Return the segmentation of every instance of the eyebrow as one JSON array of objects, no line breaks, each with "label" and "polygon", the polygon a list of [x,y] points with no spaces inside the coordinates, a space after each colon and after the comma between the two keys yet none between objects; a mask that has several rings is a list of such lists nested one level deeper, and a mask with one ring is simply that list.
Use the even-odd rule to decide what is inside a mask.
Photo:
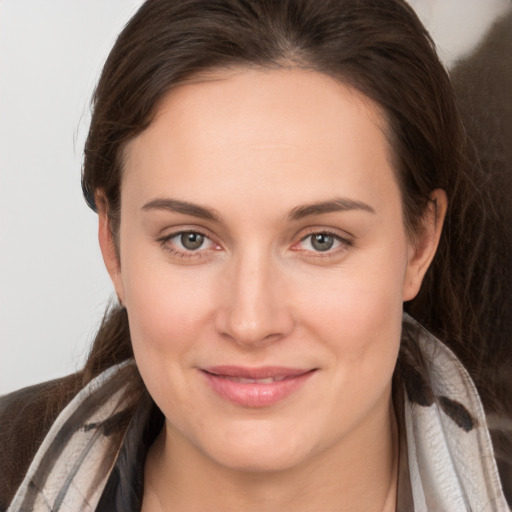
[{"label": "eyebrow", "polygon": [[219,216],[212,210],[196,204],[169,198],[157,198],[145,204],[141,209],[142,211],[155,210],[164,210],[189,215],[207,220],[215,221],[219,222]]},{"label": "eyebrow", "polygon": [[314,203],[307,205],[297,207],[291,210],[288,216],[289,220],[300,220],[306,217],[316,215],[340,211],[360,210],[375,214],[375,210],[369,205],[363,202],[344,198],[335,198],[337,199],[327,201]]},{"label": "eyebrow", "polygon": [[[287,217],[290,220],[295,221],[300,220],[306,217],[316,215],[340,211],[360,210],[375,214],[375,210],[369,205],[363,202],[342,198],[309,204],[297,207],[291,210]],[[221,217],[212,210],[203,206],[188,202],[169,198],[157,198],[147,203],[140,209],[144,211],[153,210],[163,210],[192,216],[208,220],[219,222]]]}]

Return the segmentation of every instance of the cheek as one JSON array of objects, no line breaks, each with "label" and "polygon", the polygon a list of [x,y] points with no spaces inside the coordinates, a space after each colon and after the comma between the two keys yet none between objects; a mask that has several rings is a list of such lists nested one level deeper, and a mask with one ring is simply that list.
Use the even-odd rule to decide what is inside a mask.
[{"label": "cheek", "polygon": [[374,290],[370,293],[360,289],[351,294],[348,288],[345,292],[336,297],[335,302],[318,309],[316,319],[311,326],[333,352],[339,369],[345,374],[362,377],[366,374],[372,381],[381,370],[389,376],[392,372],[396,361],[400,338],[402,315],[402,304],[400,300],[396,300],[385,291],[378,293]]},{"label": "cheek", "polygon": [[134,345],[143,344],[155,352],[177,351],[185,350],[204,324],[206,319],[211,313],[209,290],[207,284],[192,273],[183,273],[159,272],[149,269],[145,271],[134,272],[129,277],[125,286],[126,302],[130,320],[130,326]]},{"label": "cheek", "polygon": [[[362,286],[361,284],[350,286],[348,282],[345,287],[332,296],[330,301],[319,304],[312,313],[315,317],[310,319],[309,332],[317,341],[319,345],[326,347],[329,353],[329,392],[319,406],[332,411],[325,425],[344,425],[348,431],[370,418],[383,414],[388,410],[392,379],[399,351],[402,317],[402,304],[400,300],[400,289],[396,285],[394,292],[385,287],[377,289],[373,286]],[[337,427],[325,427],[329,430],[333,430],[334,437],[338,432]]]},{"label": "cheek", "polygon": [[[399,348],[403,308],[402,295],[403,278],[407,261],[405,251],[386,250],[357,265],[347,266],[325,281],[318,280],[315,291],[304,296],[304,303],[309,305],[303,308],[303,319],[309,335],[321,340],[330,349],[338,381],[345,390],[348,384],[353,391],[353,398],[370,393],[379,393],[379,388],[386,386],[389,382],[395,366]],[[367,389],[367,383],[371,383],[371,390]]]},{"label": "cheek", "polygon": [[302,300],[306,316],[312,321],[320,319],[318,327],[333,328],[345,333],[366,331],[370,340],[395,319],[401,319],[403,303],[402,292],[405,272],[407,265],[406,244],[398,244],[398,249],[387,246],[369,252],[362,257],[349,258],[346,264],[323,276],[318,275],[315,281],[315,286],[308,286]]},{"label": "cheek", "polygon": [[180,368],[189,366],[197,340],[204,336],[200,335],[212,314],[210,281],[198,267],[174,269],[160,253],[155,256],[154,248],[144,248],[141,243],[130,245],[128,236],[123,247],[125,256],[122,260],[122,275],[134,354],[141,374],[148,388],[157,396],[161,393],[167,395],[167,385],[172,382],[176,386],[183,386],[187,384],[180,381],[181,375]]},{"label": "cheek", "polygon": [[187,397],[194,396],[194,389],[189,375],[197,359],[198,340],[204,338],[205,318],[208,314],[209,306],[203,293],[198,293],[186,283],[169,278],[159,278],[148,271],[146,280],[143,273],[132,279],[127,294],[127,308],[134,355],[137,366],[148,391],[169,420],[181,425],[181,412],[189,410],[194,417],[193,404]]}]

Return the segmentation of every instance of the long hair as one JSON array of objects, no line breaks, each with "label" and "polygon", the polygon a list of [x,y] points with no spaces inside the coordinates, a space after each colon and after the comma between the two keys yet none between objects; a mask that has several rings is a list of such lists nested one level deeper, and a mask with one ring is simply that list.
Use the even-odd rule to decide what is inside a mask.
[{"label": "long hair", "polygon": [[[119,36],[106,62],[94,95],[92,120],[85,148],[82,183],[85,200],[96,211],[95,192],[101,190],[107,199],[113,239],[118,236],[123,153],[126,144],[149,126],[162,100],[176,85],[212,69],[239,67],[275,68],[297,66],[327,74],[356,89],[378,104],[385,115],[394,168],[401,192],[406,229],[413,240],[421,227],[431,191],[441,187],[448,194],[449,208],[437,255],[416,298],[404,306],[409,312],[454,350],[473,374],[485,402],[493,400],[493,386],[480,371],[489,349],[499,336],[499,294],[494,296],[500,270],[492,267],[490,255],[496,250],[494,216],[490,200],[482,185],[485,181],[480,168],[469,160],[465,133],[459,118],[450,81],[436,54],[431,38],[406,2],[398,0],[146,0]],[[94,343],[83,374],[86,381],[106,368],[132,355],[127,313],[121,306],[115,306],[106,315]]]}]

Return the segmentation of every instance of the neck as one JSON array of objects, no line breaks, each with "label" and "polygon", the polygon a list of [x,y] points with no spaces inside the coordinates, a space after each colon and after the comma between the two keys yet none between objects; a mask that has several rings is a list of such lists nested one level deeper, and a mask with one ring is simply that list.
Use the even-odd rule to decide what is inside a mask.
[{"label": "neck", "polygon": [[222,466],[183,441],[177,433],[167,424],[151,448],[146,461],[143,512],[158,512],[166,510],[181,511],[192,510],[266,512],[289,510],[296,512],[316,510],[328,511],[373,512],[391,512],[396,510],[396,500],[398,465],[398,436],[394,413],[389,410],[385,427],[377,432],[356,432],[356,437],[367,437],[363,443],[352,436],[294,468],[277,471],[242,471]]}]

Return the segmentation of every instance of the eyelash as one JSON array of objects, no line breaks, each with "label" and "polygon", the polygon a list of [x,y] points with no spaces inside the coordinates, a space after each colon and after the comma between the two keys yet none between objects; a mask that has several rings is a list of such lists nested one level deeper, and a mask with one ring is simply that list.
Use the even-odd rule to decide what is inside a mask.
[{"label": "eyelash", "polygon": [[[307,253],[302,256],[308,258],[321,258],[325,259],[339,256],[353,246],[353,242],[351,239],[340,236],[337,232],[332,231],[328,229],[313,229],[292,246],[292,248],[300,244],[306,240],[316,235],[324,235],[332,237],[335,241],[339,243],[339,246],[333,249],[329,249],[325,251],[307,251]],[[299,251],[300,249],[291,249]]]},{"label": "eyelash", "polygon": [[[210,248],[193,250],[182,250],[178,249],[174,246],[169,244],[170,241],[184,234],[193,234],[201,236],[212,244],[219,246],[212,240],[210,236],[200,230],[189,229],[178,231],[157,239],[163,248],[173,256],[185,259],[202,258],[206,256],[213,250],[219,250]],[[346,251],[353,245],[353,241],[327,229],[320,229],[310,231],[297,242],[292,245],[292,250],[298,252],[302,250],[295,248],[309,238],[315,235],[325,235],[331,237],[340,244],[337,248],[324,251],[304,251],[307,253],[302,256],[306,258],[329,258],[337,256]]]},{"label": "eyelash", "polygon": [[157,240],[165,250],[169,252],[173,256],[185,259],[200,258],[208,255],[205,253],[216,249],[211,248],[207,249],[187,250],[181,250],[169,244],[170,241],[184,234],[193,234],[202,236],[205,240],[210,242],[212,244],[216,244],[212,240],[210,236],[203,232],[193,229],[186,229],[175,232],[158,239]]}]

